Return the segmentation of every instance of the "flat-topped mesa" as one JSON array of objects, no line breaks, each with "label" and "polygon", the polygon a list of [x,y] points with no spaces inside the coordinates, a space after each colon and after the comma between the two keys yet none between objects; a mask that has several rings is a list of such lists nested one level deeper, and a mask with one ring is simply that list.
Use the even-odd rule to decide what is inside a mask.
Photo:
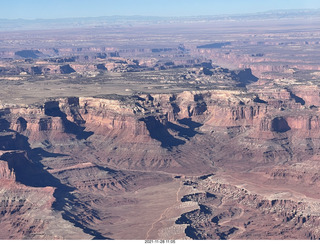
[{"label": "flat-topped mesa", "polygon": [[146,110],[138,104],[133,103],[129,101],[122,101],[113,99],[93,98],[89,98],[79,97],[79,113],[85,122],[85,126],[87,131],[94,131],[95,134],[105,135],[121,133],[121,134],[126,136],[128,139],[134,136],[142,136],[147,135],[147,130],[143,122],[139,120],[140,114],[143,114]]},{"label": "flat-topped mesa", "polygon": [[10,109],[10,114],[6,116],[7,121],[10,121],[10,129],[18,132],[25,136],[29,138],[29,142],[40,141],[48,140],[50,138],[54,138],[57,140],[63,140],[70,137],[66,134],[62,119],[61,117],[55,117],[47,115],[44,106],[38,106],[40,107],[16,108]]},{"label": "flat-topped mesa", "polygon": [[85,139],[93,133],[103,135],[116,135],[131,141],[146,141],[150,140],[150,132],[144,118],[152,116],[156,121],[166,128],[172,123],[178,123],[177,121],[182,119],[189,118],[201,124],[210,113],[208,106],[212,103],[223,103],[234,95],[221,92],[205,91],[203,92],[184,92],[177,94],[157,94],[128,97],[118,96],[107,96],[103,98],[72,97],[49,100],[42,106],[17,107],[11,109],[3,110],[4,126],[18,132],[27,137],[30,143],[48,141],[67,141],[72,138],[81,139]]},{"label": "flat-topped mesa", "polygon": [[152,114],[153,115],[165,115],[168,122],[177,122],[178,119],[188,118],[193,117],[197,117],[204,114],[206,111],[206,104],[203,99],[203,96],[209,96],[209,92],[186,91],[176,94],[155,94],[141,95],[140,97],[144,99],[142,106],[146,107],[148,112],[146,115]]},{"label": "flat-topped mesa", "polygon": [[[121,129],[125,133],[132,135],[146,134],[144,123],[138,119],[136,114],[143,113],[143,108],[138,106],[133,103],[122,102],[115,99],[89,98],[81,98],[72,97],[68,98],[62,98],[48,101],[42,106],[33,106],[19,107],[8,109],[3,109],[1,112],[3,120],[0,127],[5,130],[10,129],[16,131],[21,134],[28,137],[30,143],[45,141],[65,141],[72,138],[84,139],[88,137],[91,129],[96,133],[108,134],[111,131]],[[84,130],[86,125],[86,132]]]},{"label": "flat-topped mesa", "polygon": [[[111,94],[105,98],[93,97],[82,97],[78,98],[78,106],[82,109],[84,109],[83,113],[87,113],[89,108],[90,109],[105,110],[116,111],[119,113],[126,115],[134,115],[134,107],[132,107],[132,105],[130,101],[131,100],[127,101],[125,99],[130,97],[115,96],[113,98]],[[122,101],[120,100],[123,99]]]},{"label": "flat-topped mesa", "polygon": [[[307,94],[297,95],[296,90],[284,88],[266,87],[264,89],[252,88],[249,93],[241,89],[235,90],[216,90],[186,91],[174,94],[143,94],[131,96],[108,95],[97,97],[73,97],[50,99],[41,106],[18,107],[1,110],[4,121],[2,129],[11,129],[27,137],[30,143],[48,141],[67,141],[71,138],[78,139],[85,139],[94,134],[106,136],[119,136],[129,141],[136,141],[145,142],[150,140],[150,128],[154,121],[170,132],[182,128],[176,126],[188,127],[188,125],[179,122],[184,118],[203,125],[202,129],[217,127],[247,126],[261,132],[282,132],[271,125],[276,117],[283,118],[290,128],[305,131],[316,130],[318,126],[318,120],[312,108],[306,108],[302,95],[307,98]],[[293,108],[296,112],[293,116],[292,112]]]},{"label": "flat-topped mesa", "polygon": [[[319,70],[319,64],[314,61],[318,57],[311,55],[297,56],[293,55],[282,55],[282,52],[254,53],[248,53],[246,49],[248,43],[244,42],[245,47],[242,51],[222,48],[199,48],[191,47],[190,50],[194,55],[203,57],[214,60],[218,64],[227,64],[231,65],[235,68],[243,69],[244,68],[250,68],[253,74],[262,78],[279,78],[285,73],[291,73],[292,69],[307,70]],[[278,46],[280,45],[287,49],[293,43],[269,42],[264,42],[264,45]],[[296,42],[296,45],[310,45],[302,42]],[[310,58],[307,62],[306,56]],[[308,46],[305,50],[310,50]],[[261,43],[256,43],[257,45],[261,45]],[[279,57],[279,53],[281,53]]]},{"label": "flat-topped mesa", "polygon": [[257,95],[254,100],[256,102],[262,104],[268,104],[269,108],[282,109],[294,109],[299,110],[305,105],[305,101],[299,96],[289,88],[281,88],[274,85],[266,85],[262,87],[262,88],[258,86],[250,88],[250,92],[255,94]]}]

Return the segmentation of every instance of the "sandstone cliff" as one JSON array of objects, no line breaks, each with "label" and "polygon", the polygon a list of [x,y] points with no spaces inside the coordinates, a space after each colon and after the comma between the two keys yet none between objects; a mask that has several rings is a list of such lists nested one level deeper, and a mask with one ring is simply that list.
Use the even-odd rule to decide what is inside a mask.
[{"label": "sandstone cliff", "polygon": [[[3,191],[10,193],[10,199],[15,196],[11,189],[19,189],[21,199],[34,199],[39,202],[39,209],[52,217],[52,209],[61,213],[60,217],[80,227],[84,239],[88,238],[87,234],[99,238],[108,238],[110,233],[105,229],[98,228],[110,218],[115,218],[102,203],[105,198],[113,209],[115,198],[123,205],[137,204],[133,198],[119,199],[120,195],[180,179],[181,175],[199,175],[211,172],[232,179],[228,174],[239,174],[231,177],[255,177],[260,174],[265,183],[272,185],[279,181],[288,180],[293,187],[299,181],[300,187],[314,187],[319,184],[317,174],[310,170],[305,174],[294,163],[312,162],[319,152],[320,145],[319,134],[319,123],[316,92],[309,93],[310,87],[304,87],[305,91],[299,87],[281,88],[267,86],[263,89],[253,86],[247,91],[242,89],[189,91],[172,94],[143,94],[132,96],[109,95],[96,97],[72,97],[51,99],[40,105],[8,107],[1,110],[0,127],[0,147],[2,151],[0,172],[1,180],[4,184]],[[231,213],[241,215],[242,210],[233,209],[209,217],[218,219],[214,225],[219,234],[198,235],[199,228],[192,225],[187,231],[192,238],[219,238],[237,235],[242,238],[256,237],[255,228],[247,232],[243,232],[237,223],[230,228],[220,224],[222,218],[233,218]],[[27,222],[36,226],[34,232],[26,225],[22,226],[23,231],[21,236],[28,238],[36,238],[33,233],[44,233],[41,238],[50,238],[51,221],[43,223],[47,217],[42,217],[38,227],[31,220]],[[260,196],[256,204],[266,207],[253,208],[246,199],[238,203],[260,215],[276,207]],[[36,213],[29,211],[27,201],[22,205],[4,205],[4,213],[15,212],[18,218]],[[200,202],[200,212],[194,212],[184,215],[189,219],[193,217],[198,224],[197,218],[210,211],[210,206]],[[270,218],[291,218],[290,212],[282,212]],[[270,197],[282,207],[288,204],[277,197]],[[310,235],[317,238],[317,233],[302,231],[300,236]],[[3,222],[11,226],[13,222],[3,214]],[[302,214],[294,223],[299,224],[306,215]],[[319,221],[314,217],[304,220],[309,223]],[[285,164],[291,165],[288,170],[280,166]],[[289,208],[295,208],[297,202],[292,202]],[[244,199],[255,196],[244,194]],[[68,227],[74,231],[78,233],[79,229]],[[232,188],[232,197],[237,190]],[[63,234],[55,238],[66,238]],[[225,185],[218,188],[229,188]]]}]

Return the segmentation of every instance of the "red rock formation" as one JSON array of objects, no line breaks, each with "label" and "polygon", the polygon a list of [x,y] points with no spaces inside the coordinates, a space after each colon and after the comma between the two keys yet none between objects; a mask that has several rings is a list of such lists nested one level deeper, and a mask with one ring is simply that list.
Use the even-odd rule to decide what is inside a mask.
[{"label": "red rock formation", "polygon": [[8,162],[0,160],[0,182],[1,186],[0,203],[0,225],[1,229],[0,234],[0,239],[70,239],[85,238],[89,240],[90,236],[83,233],[80,229],[76,228],[66,221],[62,219],[61,215],[56,213],[52,209],[52,204],[57,199],[53,196],[55,189],[54,187],[30,187],[16,182],[16,177],[14,171],[9,168]]},{"label": "red rock formation", "polygon": [[[23,183],[26,179],[21,176],[21,172],[34,176],[29,179],[41,179],[41,181],[30,181],[26,190],[37,184],[40,197],[44,186],[51,187],[51,197],[45,205],[50,212],[54,187],[59,189],[56,194],[59,200],[66,198],[71,204],[78,203],[72,213],[67,206],[62,204],[59,209],[75,223],[83,223],[83,229],[88,228],[94,231],[103,220],[95,213],[100,211],[92,199],[101,200],[102,195],[122,193],[150,185],[154,185],[172,180],[172,174],[183,174],[196,175],[219,171],[223,166],[224,174],[231,172],[263,171],[266,166],[272,169],[271,173],[266,172],[266,180],[274,182],[285,179],[298,182],[301,176],[306,178],[305,182],[317,182],[315,173],[308,181],[310,174],[304,175],[300,170],[277,168],[277,165],[289,162],[309,160],[319,152],[319,120],[316,109],[301,104],[304,99],[309,103],[307,92],[297,93],[297,89],[278,89],[271,87],[260,89],[252,87],[251,93],[238,90],[187,91],[175,94],[146,94],[131,97],[117,96],[107,96],[99,98],[85,97],[71,97],[47,101],[43,106],[16,107],[2,110],[0,123],[2,130],[11,130],[1,133],[0,147],[4,150],[21,150],[21,153],[7,154],[1,157],[0,174],[3,180],[15,185],[15,178]],[[249,212],[263,217],[265,222],[291,218],[290,212],[280,212],[269,217],[263,214],[266,209],[275,209],[277,205],[260,196],[257,202],[254,195],[243,194],[241,202],[233,203],[247,206]],[[240,238],[256,238],[255,228],[248,227],[246,232],[233,232]],[[232,236],[231,228],[219,226],[210,222],[213,228],[228,236]],[[230,219],[230,210],[211,217]],[[75,195],[68,192],[61,194],[61,185],[74,189]],[[33,162],[32,157],[38,160],[39,156],[45,158],[39,162],[45,164],[38,168],[37,161]],[[279,199],[279,206],[293,208],[296,203],[289,206]],[[300,225],[303,221],[297,218],[293,224]],[[309,218],[310,223],[319,221],[315,218]],[[109,213],[105,212],[103,217],[108,219]],[[151,171],[162,172],[159,176]],[[202,210],[196,214],[202,217]],[[212,238],[217,235],[209,232]],[[85,213],[77,216],[73,213]],[[22,214],[28,214],[26,209]],[[103,236],[109,236],[104,231]],[[127,200],[133,204],[134,200]],[[17,172],[16,177],[12,172]],[[236,223],[235,228],[240,228]]]},{"label": "red rock formation", "polygon": [[6,180],[15,182],[16,179],[13,170],[10,170],[8,166],[8,162],[4,161],[1,160],[0,163],[0,179],[2,180]]}]

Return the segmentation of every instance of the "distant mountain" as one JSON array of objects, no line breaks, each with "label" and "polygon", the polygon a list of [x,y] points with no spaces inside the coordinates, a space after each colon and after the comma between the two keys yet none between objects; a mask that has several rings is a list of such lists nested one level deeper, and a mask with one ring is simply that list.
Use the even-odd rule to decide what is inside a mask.
[{"label": "distant mountain", "polygon": [[47,19],[36,19],[32,20],[28,19],[0,19],[0,31],[30,30],[53,29],[58,29],[86,27],[97,27],[95,28],[110,26],[112,27],[142,25],[151,25],[171,23],[186,23],[209,21],[241,21],[259,19],[279,19],[302,18],[320,18],[320,9],[313,10],[309,9],[302,9],[298,10],[280,10],[257,13],[230,15],[201,16],[179,17],[168,17],[146,16],[109,16],[97,17],[75,18]]}]

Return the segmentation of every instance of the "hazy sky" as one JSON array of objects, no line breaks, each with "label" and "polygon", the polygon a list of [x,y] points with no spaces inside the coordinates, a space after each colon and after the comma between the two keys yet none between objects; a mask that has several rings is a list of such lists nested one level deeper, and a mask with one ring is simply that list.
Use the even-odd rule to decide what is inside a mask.
[{"label": "hazy sky", "polygon": [[250,13],[281,9],[296,9],[307,8],[316,9],[320,8],[320,0],[0,0],[0,19],[11,18],[9,19],[24,18],[28,19],[45,18],[90,17],[121,15],[132,15],[155,16],[188,16],[209,15],[232,14]]}]

